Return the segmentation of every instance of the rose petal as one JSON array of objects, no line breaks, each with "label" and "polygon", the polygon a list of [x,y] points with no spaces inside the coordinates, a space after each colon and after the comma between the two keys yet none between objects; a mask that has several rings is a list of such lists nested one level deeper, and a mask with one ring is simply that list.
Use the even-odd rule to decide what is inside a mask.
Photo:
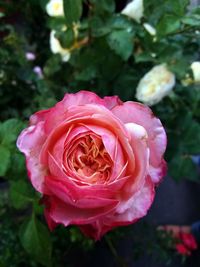
[{"label": "rose petal", "polygon": [[164,175],[163,171],[165,168],[165,163],[163,159],[163,155],[166,149],[166,134],[164,129],[159,119],[157,119],[149,108],[139,103],[133,102],[126,102],[122,105],[118,106],[112,109],[113,114],[123,121],[125,123],[133,122],[144,127],[146,129],[148,136],[148,145],[150,149],[150,164],[154,169],[150,174],[153,182],[158,183],[163,176]]},{"label": "rose petal", "polygon": [[62,224],[65,226],[67,226],[71,224],[86,224],[94,221],[103,216],[104,216],[109,213],[114,209],[117,204],[116,200],[114,204],[105,206],[106,207],[94,208],[79,208],[75,206],[69,205],[65,202],[61,201],[61,200],[54,196],[48,196],[48,206],[46,209],[46,214],[56,223]]},{"label": "rose petal", "polygon": [[39,156],[43,143],[45,142],[46,136],[44,133],[43,126],[44,122],[39,122],[38,124],[34,126],[34,125],[29,127],[22,131],[22,132],[18,138],[17,142],[17,146],[19,150],[25,154],[26,158],[26,163],[29,177],[35,189],[41,193],[45,191],[43,187],[44,177],[46,174],[46,170],[45,166],[41,164],[39,160]]},{"label": "rose petal", "polygon": [[79,227],[84,234],[96,240],[98,240],[107,232],[113,228],[119,226],[132,224],[142,217],[146,215],[153,201],[155,193],[154,190],[154,186],[150,178],[151,177],[147,177],[146,181],[143,187],[127,201],[123,203],[119,202],[115,212],[114,211],[106,216],[90,224],[83,225],[79,226]]}]

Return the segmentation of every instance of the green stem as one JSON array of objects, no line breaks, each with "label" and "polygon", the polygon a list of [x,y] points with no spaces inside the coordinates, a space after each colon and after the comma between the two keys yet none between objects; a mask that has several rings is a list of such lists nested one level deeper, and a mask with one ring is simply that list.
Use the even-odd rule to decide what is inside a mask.
[{"label": "green stem", "polygon": [[119,266],[123,267],[127,267],[127,265],[124,261],[118,254],[114,246],[113,245],[112,241],[111,240],[108,236],[105,236],[105,239],[108,246],[115,259]]},{"label": "green stem", "polygon": [[187,32],[194,29],[194,27],[192,26],[188,26],[186,27],[181,30],[167,34],[167,36],[171,36],[184,33],[189,33]]}]

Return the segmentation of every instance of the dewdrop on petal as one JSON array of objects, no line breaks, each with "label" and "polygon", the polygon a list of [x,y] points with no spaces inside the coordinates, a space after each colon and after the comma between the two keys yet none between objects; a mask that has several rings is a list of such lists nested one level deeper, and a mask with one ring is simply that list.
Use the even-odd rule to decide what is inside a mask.
[{"label": "dewdrop on petal", "polygon": [[126,5],[126,6],[121,12],[121,14],[125,15],[131,18],[132,20],[133,18],[136,22],[140,23],[140,21],[143,16],[144,8],[143,4],[143,0],[133,0],[133,1]]},{"label": "dewdrop on petal", "polygon": [[71,54],[69,50],[70,49],[63,48],[60,43],[58,39],[55,37],[56,31],[54,30],[52,30],[50,34],[50,46],[52,53],[57,54],[57,53],[61,55],[63,63],[64,62],[65,62],[69,61]]},{"label": "dewdrop on petal", "polygon": [[175,85],[175,75],[167,69],[166,65],[165,64],[161,64],[154,67],[147,73],[145,75],[140,81],[137,87],[136,92],[136,98],[140,101],[150,106],[155,104],[159,102],[167,95],[168,95]]},{"label": "dewdrop on petal", "polygon": [[50,0],[46,6],[46,10],[48,15],[53,17],[64,16],[63,1],[64,0]]}]

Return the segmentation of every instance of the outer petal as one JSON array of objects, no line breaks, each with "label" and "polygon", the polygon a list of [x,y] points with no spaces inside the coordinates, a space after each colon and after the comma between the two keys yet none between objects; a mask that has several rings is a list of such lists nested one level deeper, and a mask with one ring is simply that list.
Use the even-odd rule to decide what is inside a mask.
[{"label": "outer petal", "polygon": [[44,110],[39,111],[34,114],[30,117],[30,125],[35,125],[40,122],[44,122],[49,114],[51,110],[51,107],[50,109]]},{"label": "outer petal", "polygon": [[132,172],[132,179],[131,179],[127,182],[128,186],[125,187],[123,193],[127,192],[126,193],[129,197],[140,189],[143,185],[145,181],[145,179],[148,173],[149,161],[149,149],[147,145],[147,133],[145,129],[141,126],[134,123],[126,123],[125,126],[129,133],[131,138],[130,143],[132,147],[135,158],[135,169],[133,174]]},{"label": "outer petal", "polygon": [[116,96],[110,97],[106,97],[103,99],[96,95],[95,93],[87,91],[79,91],[78,93],[74,94],[66,94],[62,101],[58,102],[55,107],[52,108],[50,113],[48,115],[46,126],[45,128],[47,133],[51,132],[51,130],[61,123],[63,121],[67,119],[68,119],[68,109],[73,106],[77,106],[75,107],[86,105],[88,104],[101,105],[107,108],[108,109],[110,109],[122,103],[120,99]]},{"label": "outer petal", "polygon": [[166,170],[165,163],[163,159],[163,155],[166,149],[166,134],[164,129],[159,119],[157,119],[149,108],[139,103],[133,102],[126,102],[122,105],[118,106],[112,109],[113,114],[115,115],[125,123],[133,122],[144,127],[146,129],[148,136],[148,145],[150,149],[150,174],[153,182],[158,183],[164,175],[164,170]]},{"label": "outer petal", "polygon": [[105,107],[111,110],[111,109],[115,107],[115,106],[122,105],[123,103],[119,98],[118,96],[108,96],[103,98]]},{"label": "outer petal", "polygon": [[17,146],[19,150],[25,154],[26,158],[26,162],[29,176],[32,183],[36,190],[42,193],[44,190],[43,186],[44,178],[45,174],[46,176],[46,170],[45,166],[41,164],[39,160],[39,156],[43,143],[45,142],[46,136],[44,133],[43,126],[43,122],[41,122],[36,125],[31,126],[27,128],[23,131],[22,132],[18,138],[17,142]]},{"label": "outer petal", "polygon": [[115,199],[105,197],[97,194],[92,196],[85,194],[84,193],[84,189],[82,193],[82,198],[73,199],[69,193],[69,191],[65,186],[65,184],[58,180],[53,179],[53,177],[51,177],[47,176],[45,180],[46,186],[48,187],[50,194],[51,194],[58,197],[57,198],[68,205],[70,205],[74,207],[75,208],[85,209],[99,208],[117,204],[119,202]]},{"label": "outer petal", "polygon": [[[80,226],[81,231],[86,235],[96,240],[98,240],[107,232],[113,228],[119,226],[132,224],[142,217],[145,216],[153,201],[155,193],[154,189],[154,185],[149,177],[147,177],[144,186],[127,201],[121,204],[116,207],[115,211],[100,219],[90,224]],[[124,206],[126,208],[121,208]]]},{"label": "outer petal", "polygon": [[55,196],[48,196],[48,203],[46,207],[46,210],[47,218],[50,222],[50,218],[51,218],[53,222],[57,223],[62,224],[66,226],[73,224],[79,225],[80,224],[86,224],[91,223],[97,220],[101,217],[103,217],[114,209],[117,203],[117,201],[116,200],[114,204],[102,207],[96,208],[79,208],[74,205],[75,206],[73,206],[62,201],[58,198]]}]

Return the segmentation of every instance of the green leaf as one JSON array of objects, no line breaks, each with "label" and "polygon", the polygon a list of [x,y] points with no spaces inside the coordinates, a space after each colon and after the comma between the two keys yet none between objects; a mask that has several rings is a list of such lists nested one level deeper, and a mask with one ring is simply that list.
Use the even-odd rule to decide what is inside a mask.
[{"label": "green leaf", "polygon": [[0,12],[0,18],[2,18],[6,15],[4,13]]},{"label": "green leaf", "polygon": [[0,124],[0,139],[2,144],[5,145],[9,145],[14,142],[15,142],[20,131],[23,127],[23,123],[20,121],[16,119],[10,119]]},{"label": "green leaf", "polygon": [[11,182],[10,193],[10,198],[12,206],[17,209],[21,209],[26,207],[29,203],[34,201],[34,194],[33,192],[26,182],[22,181],[13,181],[15,182]]},{"label": "green leaf", "polygon": [[99,17],[95,17],[95,16],[90,19],[90,25],[92,33],[92,36],[96,37],[100,37],[106,35],[111,31],[111,27],[110,26],[109,21],[105,20],[105,18],[103,19]]},{"label": "green leaf", "polygon": [[61,69],[60,59],[60,55],[56,55],[58,54],[51,56],[47,61],[45,65],[43,70],[45,75],[48,77],[53,75]]},{"label": "green leaf", "polygon": [[160,36],[161,34],[161,36],[176,32],[180,27],[180,18],[176,16],[170,14],[170,15],[167,14],[162,17],[157,26],[157,30]]},{"label": "green leaf", "polygon": [[153,57],[152,56],[150,53],[146,52],[141,52],[143,53],[133,55],[135,56],[135,61],[136,63],[145,62],[150,62],[155,61],[155,58]]},{"label": "green leaf", "polygon": [[25,250],[38,262],[44,266],[48,267],[52,266],[51,261],[52,247],[52,243],[49,232],[45,226],[36,218],[34,214],[33,214],[31,218],[21,226],[19,235],[20,237],[21,242]]},{"label": "green leaf", "polygon": [[10,150],[9,152],[8,148],[4,147],[5,146],[0,145],[0,176],[4,176],[6,173],[9,167],[10,163]]},{"label": "green leaf", "polygon": [[88,81],[94,78],[95,78],[96,74],[96,70],[94,66],[90,66],[83,69],[83,70],[76,74],[76,76],[75,76],[77,80]]},{"label": "green leaf", "polygon": [[67,24],[72,24],[74,22],[80,21],[79,20],[82,14],[82,0],[64,0],[63,4],[64,6],[64,11]]},{"label": "green leaf", "polygon": [[108,43],[111,49],[124,60],[127,60],[131,55],[133,51],[133,44],[134,46],[133,39],[133,35],[128,32],[124,30],[119,30],[117,31],[113,31],[112,34],[111,32],[107,38]]},{"label": "green leaf", "polygon": [[115,8],[115,1],[113,0],[90,0],[90,1],[93,6],[93,10],[94,8],[95,13],[102,14],[106,12],[110,13],[114,12]]},{"label": "green leaf", "polygon": [[185,153],[190,154],[188,155],[199,154],[200,152],[200,124],[198,123],[193,119],[189,116],[183,121],[183,130],[181,135],[182,141],[183,151],[184,149]]},{"label": "green leaf", "polygon": [[200,15],[196,14],[194,15],[190,15],[186,16],[180,20],[184,23],[184,24],[192,26],[199,26],[200,28]]},{"label": "green leaf", "polygon": [[191,157],[184,155],[174,155],[173,161],[169,162],[168,168],[169,166],[169,175],[173,177],[172,178],[178,181],[179,181],[185,178],[189,180],[195,181],[199,181],[199,177],[195,163],[193,162]]},{"label": "green leaf", "polygon": [[72,44],[73,46],[75,40],[75,36],[74,31],[72,27],[68,27],[65,31],[59,31],[61,32],[57,31],[55,35],[55,36],[60,42],[62,47],[64,48],[68,48],[72,47]]},{"label": "green leaf", "polygon": [[171,3],[170,4],[172,5],[174,13],[175,13],[180,16],[184,15],[185,12],[188,5],[189,5],[190,1],[188,0],[170,0]]}]

